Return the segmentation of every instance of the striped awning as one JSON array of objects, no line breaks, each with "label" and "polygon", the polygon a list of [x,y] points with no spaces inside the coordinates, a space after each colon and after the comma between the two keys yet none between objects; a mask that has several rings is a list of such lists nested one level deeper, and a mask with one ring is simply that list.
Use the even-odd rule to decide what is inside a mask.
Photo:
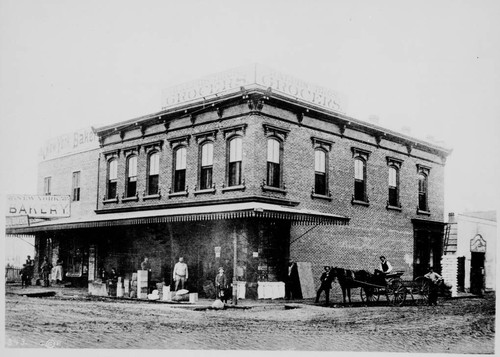
[{"label": "striped awning", "polygon": [[205,221],[234,219],[257,218],[291,221],[292,224],[305,225],[309,224],[330,225],[347,225],[349,221],[348,217],[316,211],[289,207],[273,204],[254,202],[247,202],[243,203],[236,203],[163,209],[101,214],[82,218],[66,218],[36,223],[26,226],[10,227],[6,229],[7,234],[27,234],[36,232],[73,229],[106,227],[132,225],[179,222]]}]

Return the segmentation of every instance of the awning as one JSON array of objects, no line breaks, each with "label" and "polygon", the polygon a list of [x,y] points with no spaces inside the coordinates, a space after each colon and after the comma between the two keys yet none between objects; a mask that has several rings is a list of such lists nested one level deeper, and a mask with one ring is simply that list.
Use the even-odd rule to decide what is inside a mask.
[{"label": "awning", "polygon": [[20,234],[49,231],[88,228],[109,227],[116,226],[163,223],[218,220],[252,218],[258,218],[282,220],[288,220],[295,224],[303,225],[307,224],[330,225],[347,225],[349,221],[348,217],[311,210],[294,208],[273,204],[254,202],[246,202],[244,203],[236,203],[161,209],[102,214],[81,218],[66,218],[30,224],[30,226],[10,227],[6,229],[6,234]]}]

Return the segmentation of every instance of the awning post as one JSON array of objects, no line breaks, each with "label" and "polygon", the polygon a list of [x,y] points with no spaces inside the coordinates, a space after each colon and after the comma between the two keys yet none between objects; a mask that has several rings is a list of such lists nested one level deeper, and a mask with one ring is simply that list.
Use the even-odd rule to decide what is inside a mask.
[{"label": "awning post", "polygon": [[234,252],[233,259],[233,270],[232,289],[232,301],[234,305],[237,305],[237,240],[236,223],[233,227],[233,248]]}]

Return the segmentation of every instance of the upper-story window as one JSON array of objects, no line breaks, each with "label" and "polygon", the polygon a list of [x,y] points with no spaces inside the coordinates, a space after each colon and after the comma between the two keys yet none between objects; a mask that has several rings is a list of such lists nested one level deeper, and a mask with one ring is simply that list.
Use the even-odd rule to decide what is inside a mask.
[{"label": "upper-story window", "polygon": [[267,142],[267,185],[272,187],[281,188],[281,142],[273,138],[269,138]]},{"label": "upper-story window", "polygon": [[229,141],[229,150],[228,173],[228,186],[234,186],[241,185],[242,181],[242,137],[235,137]]},{"label": "upper-story window", "polygon": [[174,188],[173,192],[182,192],[186,190],[186,157],[187,151],[185,147],[180,147],[174,151],[174,177],[173,188]]},{"label": "upper-story window", "polygon": [[327,179],[326,160],[327,154],[324,150],[320,149],[315,149],[315,180],[314,193],[320,195],[327,195]]},{"label": "upper-story window", "polygon": [[430,173],[430,168],[419,164],[417,164],[418,184],[418,203],[417,212],[427,214],[429,213],[428,194],[428,177]]},{"label": "upper-story window", "polygon": [[428,211],[427,192],[427,175],[424,173],[419,173],[418,178],[418,209],[422,211]]},{"label": "upper-story window", "polygon": [[352,199],[352,203],[360,204],[364,205],[368,205],[367,182],[367,163],[369,156],[371,152],[364,149],[359,148],[355,147],[351,147],[353,155],[354,161],[354,193]]},{"label": "upper-story window", "polygon": [[388,195],[388,202],[389,206],[391,206],[395,207],[399,206],[399,170],[397,167],[393,166],[389,166]]},{"label": "upper-story window", "polygon": [[44,180],[44,195],[51,195],[51,177],[45,177]]},{"label": "upper-story window", "polygon": [[131,197],[136,196],[137,192],[137,156],[133,155],[127,158],[126,175],[126,197]]},{"label": "upper-story window", "polygon": [[213,142],[206,142],[201,146],[201,150],[200,171],[199,184],[200,190],[210,189],[213,185]]},{"label": "upper-story window", "polygon": [[108,199],[112,199],[116,198],[117,194],[117,159],[113,159],[109,161],[108,160],[108,164],[107,191],[107,197]]},{"label": "upper-story window", "polygon": [[155,195],[159,193],[159,166],[160,156],[158,152],[152,152],[148,157],[147,180],[147,195]]},{"label": "upper-story window", "polygon": [[360,158],[355,158],[354,163],[355,171],[354,180],[355,178],[354,191],[354,200],[359,201],[366,201],[366,165],[364,160]]},{"label": "upper-story window", "polygon": [[79,201],[80,199],[80,171],[76,171],[78,172],[73,172],[72,177],[72,200],[75,201]]},{"label": "upper-story window", "polygon": [[403,160],[388,156],[386,157],[388,168],[388,193],[387,208],[392,209],[401,210],[400,195],[400,171]]}]

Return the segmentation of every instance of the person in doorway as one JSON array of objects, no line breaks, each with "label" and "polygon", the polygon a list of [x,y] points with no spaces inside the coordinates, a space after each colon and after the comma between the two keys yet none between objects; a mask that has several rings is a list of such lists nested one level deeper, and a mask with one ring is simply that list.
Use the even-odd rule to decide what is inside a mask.
[{"label": "person in doorway", "polygon": [[391,264],[386,258],[385,256],[380,256],[380,261],[379,268],[377,269],[375,269],[375,274],[387,275],[393,271],[393,268]]},{"label": "person in doorway", "polygon": [[148,293],[150,293],[152,289],[151,290],[152,278],[152,274],[151,265],[149,261],[148,257],[144,257],[144,259],[141,263],[141,270],[147,270],[148,272]]},{"label": "person in doorway", "polygon": [[113,267],[112,266],[111,271],[108,275],[108,281],[107,279],[108,287],[108,295],[111,296],[116,296],[118,279],[118,274],[115,268]]},{"label": "person in doorway", "polygon": [[28,255],[25,263],[26,267],[26,285],[31,285],[31,283],[34,273],[34,260],[30,258],[32,257],[29,255]]},{"label": "person in doorway", "polygon": [[28,269],[26,265],[27,264],[23,264],[23,268],[21,269],[19,273],[21,277],[21,286],[22,288],[27,286],[28,284],[28,278],[29,274],[28,273]]},{"label": "person in doorway", "polygon": [[434,305],[435,307],[437,304],[438,292],[440,287],[443,282],[443,278],[438,273],[434,272],[433,267],[429,267],[429,269],[428,273],[423,276],[428,279],[430,283],[429,286],[428,304],[430,306]]},{"label": "person in doorway", "polygon": [[43,285],[44,287],[48,287],[49,285],[49,279],[52,268],[52,263],[51,265],[47,257],[45,257],[43,262],[40,268],[42,276],[43,281]]},{"label": "person in doorway", "polygon": [[61,284],[63,280],[63,263],[62,259],[59,258],[56,263],[56,266],[54,271],[54,275],[53,279],[55,280],[56,284]]},{"label": "person in doorway", "polygon": [[179,291],[179,285],[181,289],[185,289],[185,284],[188,279],[188,269],[187,265],[184,261],[183,257],[179,257],[179,261],[175,264],[173,272],[173,277],[175,284],[175,291]]},{"label": "person in doorway", "polygon": [[299,298],[296,292],[297,288],[298,276],[297,264],[295,262],[291,261],[290,260],[288,267],[287,277],[285,283],[285,299],[290,299]]},{"label": "person in doorway", "polygon": [[329,295],[332,281],[331,270],[330,266],[324,266],[324,271],[321,276],[320,279],[320,287],[317,292],[315,302],[318,303],[320,298],[321,292],[325,291],[325,302],[328,306],[329,302]]},{"label": "person in doorway", "polygon": [[216,294],[216,298],[220,300],[225,303],[227,303],[229,293],[227,292],[228,286],[227,278],[224,272],[224,271],[223,267],[219,267],[218,272],[215,279]]},{"label": "person in doorway", "polygon": [[142,270],[146,270],[151,271],[151,265],[149,261],[148,257],[144,257],[144,259],[141,263],[141,268]]}]

